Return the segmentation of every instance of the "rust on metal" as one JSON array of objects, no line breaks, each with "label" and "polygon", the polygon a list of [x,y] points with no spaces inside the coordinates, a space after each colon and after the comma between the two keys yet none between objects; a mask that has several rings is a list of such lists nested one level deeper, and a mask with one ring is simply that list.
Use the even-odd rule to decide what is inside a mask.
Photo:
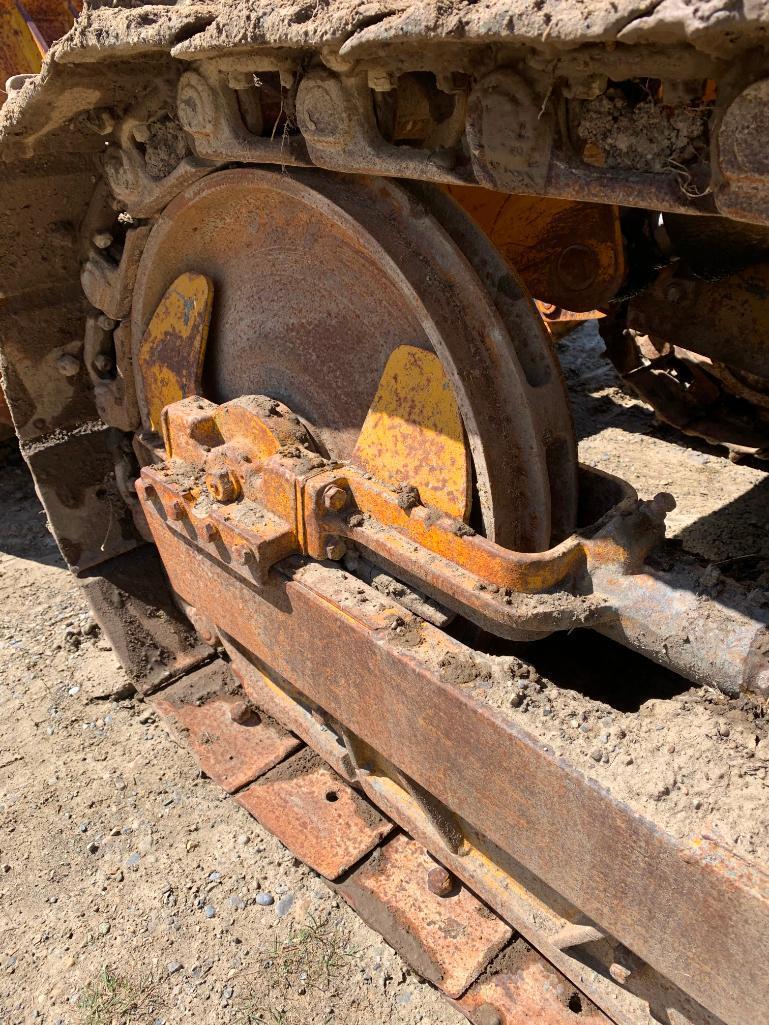
[{"label": "rust on metal", "polygon": [[367,800],[356,793],[313,752],[306,748],[260,779],[236,797],[240,804],[272,832],[299,858],[326,878],[336,879],[374,848],[394,827]]},{"label": "rust on metal", "polygon": [[[483,235],[448,197],[446,211],[427,204],[414,217],[416,199],[394,182],[377,179],[344,180],[321,171],[283,173],[247,168],[214,172],[181,193],[160,216],[144,249],[134,291],[132,322],[135,337],[142,337],[171,280],[190,268],[227,285],[216,297],[216,329],[209,342],[207,383],[215,395],[228,398],[245,393],[278,396],[313,426],[319,449],[333,459],[349,460],[390,354],[403,344],[437,354],[449,379],[465,426],[477,480],[481,516],[487,536],[518,550],[539,550],[571,533],[576,511],[576,457],[562,380],[542,324],[519,282]],[[495,304],[483,284],[488,276],[501,300]],[[201,222],[212,230],[199,232]]]},{"label": "rust on metal", "polygon": [[567,311],[586,313],[604,305],[614,296],[623,280],[625,268],[618,206],[522,195],[512,195],[491,190],[451,185],[446,189],[480,225],[535,298]]},{"label": "rust on metal", "polygon": [[[422,504],[417,489],[389,487],[357,467],[336,464],[309,450],[306,430],[286,408],[262,396],[247,396],[219,406],[196,397],[172,404],[163,410],[166,447],[172,458],[158,465],[144,467],[137,491],[149,519],[171,523],[193,543],[204,537],[211,553],[247,579],[264,584],[273,565],[294,553],[339,561],[352,541],[442,603],[496,635],[521,642],[579,625],[600,628],[696,682],[709,681],[728,693],[766,690],[765,639],[769,617],[758,607],[739,600],[736,605],[713,601],[705,608],[697,586],[688,605],[676,600],[671,624],[655,613],[638,624],[637,605],[654,609],[666,601],[677,581],[644,567],[645,556],[664,538],[664,518],[676,503],[666,492],[645,503],[628,486],[607,474],[585,470],[583,478],[596,521],[594,528],[573,535],[551,549],[537,553],[513,552],[481,536],[463,522]],[[718,656],[689,642],[689,605],[696,601],[702,620],[720,624],[713,636],[729,636],[728,648]],[[214,470],[231,483],[231,495],[210,486]],[[329,495],[342,496],[344,503],[328,501]]]},{"label": "rust on metal", "polygon": [[199,273],[185,272],[177,277],[168,288],[156,309],[139,345],[138,368],[149,425],[152,430],[160,432],[162,411],[164,407],[185,397],[199,393],[203,363],[213,303],[213,285],[210,279]]},{"label": "rust on metal", "polygon": [[[667,836],[544,749],[538,741],[488,709],[461,685],[452,683],[440,669],[442,659],[472,663],[470,650],[426,622],[411,621],[371,589],[333,568],[312,564],[292,570],[286,581],[275,575],[261,593],[211,560],[201,559],[173,532],[156,524],[155,537],[174,589],[237,637],[241,650],[274,670],[469,823],[696,1000],[734,1025],[753,1025],[756,1002],[769,1006],[769,980],[754,952],[765,949],[769,928],[769,880],[759,867],[746,862],[738,873],[733,856]],[[736,994],[729,980],[739,973],[745,986]],[[391,628],[396,618],[405,623],[401,634]],[[715,946],[721,951],[718,965],[712,959]]]},{"label": "rust on metal", "polygon": [[610,1019],[593,1005],[572,986],[564,976],[531,950],[519,953],[512,947],[508,958],[503,954],[486,975],[475,983],[462,998],[454,1002],[454,1006],[476,1025],[611,1025]]},{"label": "rust on metal", "polygon": [[421,974],[450,996],[458,998],[511,938],[512,930],[464,887],[458,887],[452,895],[443,897],[432,893],[426,884],[426,874],[435,866],[423,848],[402,834],[398,834],[380,848],[345,881],[337,885],[336,889],[364,920],[374,928]]},{"label": "rust on metal", "polygon": [[385,483],[415,487],[423,503],[462,520],[469,516],[471,497],[471,464],[461,416],[451,385],[437,356],[427,351],[404,345],[395,349],[388,360],[350,461]]},{"label": "rust on metal", "polygon": [[152,697],[150,702],[163,715],[169,717],[183,735],[205,774],[230,793],[244,786],[283,760],[300,746],[300,742],[270,718],[252,709],[243,709],[243,695],[239,695],[227,668],[222,662],[215,662],[196,671]]}]

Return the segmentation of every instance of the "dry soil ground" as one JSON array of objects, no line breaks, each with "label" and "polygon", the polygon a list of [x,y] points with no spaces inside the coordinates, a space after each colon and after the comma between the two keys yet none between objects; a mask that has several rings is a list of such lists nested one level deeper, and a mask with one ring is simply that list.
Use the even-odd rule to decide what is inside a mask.
[{"label": "dry soil ground", "polygon": [[[172,741],[143,704],[122,693],[126,683],[108,646],[102,641],[74,581],[65,571],[24,467],[9,446],[0,475],[0,1001],[0,1025],[35,1022],[98,1025],[126,1021],[146,1023],[223,1022],[286,1025],[397,1023],[447,1025],[462,1020],[305,868],[210,782],[200,777],[190,756]],[[738,555],[759,562],[769,555],[766,533],[767,477],[759,467],[733,465],[705,446],[686,443],[655,423],[649,410],[622,393],[589,328],[560,347],[573,400],[583,459],[628,477],[645,496],[666,488],[680,500],[670,526],[687,548],[717,561]]]}]

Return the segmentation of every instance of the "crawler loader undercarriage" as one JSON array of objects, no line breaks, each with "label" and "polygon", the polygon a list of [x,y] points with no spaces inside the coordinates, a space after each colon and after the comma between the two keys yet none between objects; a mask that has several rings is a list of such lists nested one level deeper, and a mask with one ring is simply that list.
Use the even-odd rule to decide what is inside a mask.
[{"label": "crawler loader undercarriage", "polygon": [[702,825],[694,836],[677,839],[590,780],[509,715],[520,646],[578,627],[599,632],[762,718],[769,691],[768,594],[742,588],[674,550],[659,556],[671,494],[640,499],[626,482],[580,463],[554,338],[578,321],[597,318],[616,368],[666,422],[744,457],[769,453],[769,169],[766,164],[769,12],[724,11],[720,21],[684,4],[682,16],[596,8],[576,23],[573,4],[354,4],[94,5],[50,53],[40,74],[13,81],[0,116],[2,282],[0,340],[7,403],[55,537],[138,690],[178,726],[206,772],[315,869],[477,1025],[582,1019],[619,1025],[761,1025],[769,1020],[769,872]]}]

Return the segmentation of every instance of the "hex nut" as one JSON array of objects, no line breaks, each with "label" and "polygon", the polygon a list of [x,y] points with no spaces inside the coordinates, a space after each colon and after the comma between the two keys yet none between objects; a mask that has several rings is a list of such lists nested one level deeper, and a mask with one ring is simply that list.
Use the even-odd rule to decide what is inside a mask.
[{"label": "hex nut", "polygon": [[331,511],[338,512],[344,509],[348,502],[349,498],[349,492],[344,488],[334,485],[330,485],[324,490],[322,498],[324,509]]},{"label": "hex nut", "polygon": [[326,558],[333,561],[338,561],[342,559],[347,551],[347,547],[343,539],[336,537],[329,537],[326,542],[325,551]]},{"label": "hex nut", "polygon": [[219,538],[219,531],[217,527],[210,522],[205,522],[203,529],[204,539],[209,543],[213,543]]},{"label": "hex nut", "polygon": [[217,469],[206,474],[206,486],[211,496],[215,501],[225,504],[235,501],[241,494],[240,484],[236,477],[227,469]]},{"label": "hex nut", "polygon": [[98,353],[93,357],[92,366],[95,372],[100,375],[106,375],[111,373],[114,368],[114,360],[107,353]]},{"label": "hex nut", "polygon": [[179,500],[173,500],[169,507],[169,518],[174,521],[178,522],[184,518],[186,511],[185,506]]}]

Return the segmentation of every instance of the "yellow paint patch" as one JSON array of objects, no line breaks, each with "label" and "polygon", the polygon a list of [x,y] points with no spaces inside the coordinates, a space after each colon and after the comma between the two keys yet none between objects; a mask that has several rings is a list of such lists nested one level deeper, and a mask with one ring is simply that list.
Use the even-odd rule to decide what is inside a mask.
[{"label": "yellow paint patch", "polygon": [[142,339],[139,350],[139,368],[150,427],[155,431],[161,430],[161,414],[164,407],[183,398],[200,393],[202,371],[213,301],[213,284],[205,275],[188,272],[178,277],[168,289],[156,310]]},{"label": "yellow paint patch", "polygon": [[30,28],[13,0],[0,0],[0,90],[7,79],[15,74],[30,73],[39,73],[41,66],[41,51]]},{"label": "yellow paint patch", "polygon": [[359,437],[351,461],[380,481],[393,485],[408,484],[418,488],[423,503],[454,517],[466,520],[470,507],[470,459],[461,417],[454,392],[438,357],[432,352],[405,345],[397,348],[390,356]]}]

